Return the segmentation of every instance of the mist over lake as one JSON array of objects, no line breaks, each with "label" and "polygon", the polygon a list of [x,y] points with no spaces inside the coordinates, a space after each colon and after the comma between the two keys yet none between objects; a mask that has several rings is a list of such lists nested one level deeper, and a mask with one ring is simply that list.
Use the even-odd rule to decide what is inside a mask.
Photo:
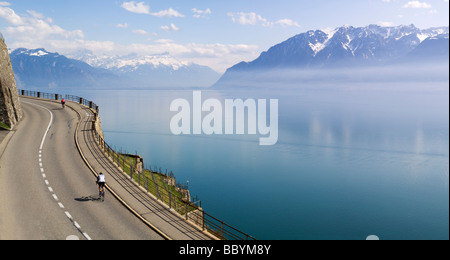
[{"label": "mist over lake", "polygon": [[188,183],[192,196],[198,195],[206,212],[260,239],[364,239],[370,235],[376,235],[383,239],[448,239],[449,195],[449,82],[440,81],[360,83],[301,83],[294,88],[275,85],[271,88],[251,89],[201,89],[203,99],[279,99],[279,140],[275,146],[260,146],[258,135],[172,135],[169,122],[176,113],[169,110],[172,101],[181,98],[191,101],[193,90],[155,90],[87,91],[83,94],[100,105],[103,129],[108,143],[123,151],[143,155],[146,167],[167,169],[174,172],[178,182]]}]

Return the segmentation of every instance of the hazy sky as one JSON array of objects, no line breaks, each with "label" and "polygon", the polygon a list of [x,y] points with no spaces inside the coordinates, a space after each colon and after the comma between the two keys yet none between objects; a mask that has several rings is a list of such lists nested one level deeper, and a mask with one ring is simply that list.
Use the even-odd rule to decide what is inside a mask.
[{"label": "hazy sky", "polygon": [[6,39],[9,48],[14,49],[19,47],[32,48],[45,48],[49,51],[67,54],[83,49],[91,50],[97,55],[126,55],[132,53],[143,55],[167,53],[182,61],[190,61],[209,66],[220,72],[241,61],[248,61],[257,58],[262,51],[295,35],[313,29],[332,29],[345,25],[351,25],[356,27],[377,24],[385,26],[413,24],[422,29],[440,26],[449,26],[449,0],[421,0],[417,1],[401,0],[318,0],[313,1],[285,0],[228,0],[224,1],[212,0],[145,0],[141,1],[107,0],[18,0],[0,1],[0,30]]}]

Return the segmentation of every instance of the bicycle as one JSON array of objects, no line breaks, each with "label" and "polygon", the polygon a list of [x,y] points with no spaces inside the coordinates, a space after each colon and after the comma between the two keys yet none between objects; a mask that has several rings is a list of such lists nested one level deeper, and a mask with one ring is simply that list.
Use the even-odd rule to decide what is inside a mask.
[{"label": "bicycle", "polygon": [[105,196],[105,188],[106,180],[105,176],[101,171],[99,175],[98,175],[96,183],[98,184],[99,188],[99,199],[101,199],[103,203]]},{"label": "bicycle", "polygon": [[105,189],[104,184],[102,185],[99,184],[99,201],[100,199],[103,203],[105,199]]}]

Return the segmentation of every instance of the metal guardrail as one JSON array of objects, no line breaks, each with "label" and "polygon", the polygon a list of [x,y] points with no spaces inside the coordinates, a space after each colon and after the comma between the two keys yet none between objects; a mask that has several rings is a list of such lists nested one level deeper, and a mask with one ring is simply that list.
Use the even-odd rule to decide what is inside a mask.
[{"label": "metal guardrail", "polygon": [[95,110],[97,113],[98,115],[99,110],[99,106],[98,106],[94,103],[91,101],[84,99],[84,98],[72,95],[65,95],[65,99],[69,101],[78,102],[78,103],[86,106],[90,108]]},{"label": "metal guardrail", "polygon": [[54,100],[58,101],[63,99],[63,98],[68,101],[72,101],[86,106],[90,108],[95,110],[98,114],[99,110],[99,106],[98,106],[93,102],[78,96],[70,95],[66,95],[50,93],[42,92],[38,91],[34,91],[19,89],[18,91],[19,95],[32,97],[39,98]]},{"label": "metal guardrail", "polygon": [[62,95],[58,94],[48,93],[35,91],[25,90],[21,90],[19,89],[18,91],[19,95],[33,97],[37,98],[41,98],[53,100],[60,100],[62,99]]},{"label": "metal guardrail", "polygon": [[[116,151],[102,138],[97,129],[94,121],[93,124],[93,136],[101,150],[125,173],[140,186],[141,186],[172,209],[174,209],[188,220],[194,223],[204,231],[206,231],[223,240],[256,240],[255,238],[231,226],[207,213],[195,202],[191,202],[189,192],[185,190],[174,182],[170,183],[170,177],[160,172],[149,170],[143,170],[141,171],[137,169],[136,161],[127,160],[128,155],[125,155]],[[19,95],[52,100],[61,100],[64,95],[24,90],[18,90]],[[65,95],[66,100],[75,102],[95,110],[98,116],[99,107],[94,103],[81,97],[70,95]],[[169,180],[161,182],[157,180],[156,175],[162,176]],[[96,120],[95,116],[93,120]]]}]

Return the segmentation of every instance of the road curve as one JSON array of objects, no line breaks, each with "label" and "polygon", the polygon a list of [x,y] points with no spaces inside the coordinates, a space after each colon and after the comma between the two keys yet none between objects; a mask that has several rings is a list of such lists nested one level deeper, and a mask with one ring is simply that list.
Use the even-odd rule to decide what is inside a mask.
[{"label": "road curve", "polygon": [[25,116],[23,120],[16,128],[14,134],[0,159],[0,240],[7,239],[48,240],[82,239],[105,240],[125,240],[132,239],[159,240],[164,239],[137,218],[112,197],[108,197],[104,203],[95,200],[98,192],[93,174],[82,160],[73,139],[78,119],[77,113],[70,109],[62,109],[60,104],[22,97],[21,101]]}]

